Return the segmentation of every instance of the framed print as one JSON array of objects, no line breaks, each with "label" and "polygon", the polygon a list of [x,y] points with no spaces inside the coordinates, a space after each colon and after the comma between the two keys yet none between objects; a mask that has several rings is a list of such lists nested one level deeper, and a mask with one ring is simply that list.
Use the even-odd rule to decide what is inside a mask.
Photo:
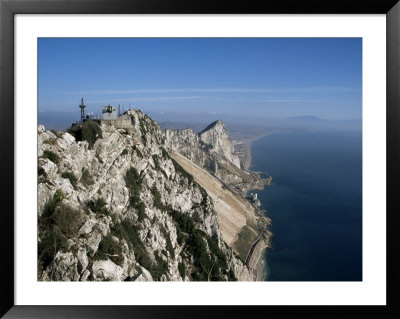
[{"label": "framed print", "polygon": [[250,311],[272,316],[395,317],[400,313],[397,304],[398,262],[396,258],[397,194],[399,75],[399,4],[395,1],[374,2],[303,2],[232,3],[228,8],[220,3],[113,1],[64,1],[38,2],[1,1],[1,105],[3,205],[3,273],[1,314],[7,317],[75,317],[244,316]]}]

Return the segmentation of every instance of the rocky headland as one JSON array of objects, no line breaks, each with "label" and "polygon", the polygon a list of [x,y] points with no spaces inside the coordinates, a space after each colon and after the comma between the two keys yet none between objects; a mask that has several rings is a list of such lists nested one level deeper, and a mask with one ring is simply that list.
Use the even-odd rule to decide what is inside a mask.
[{"label": "rocky headland", "polygon": [[47,131],[43,126],[38,126],[38,280],[51,281],[130,281],[255,280],[263,251],[269,244],[270,235],[268,228],[270,221],[255,204],[244,197],[248,190],[267,184],[260,176],[242,169],[240,161],[222,121],[215,122],[198,134],[190,130],[161,130],[156,122],[138,110],[128,110],[123,117],[129,125],[119,128],[110,123],[89,121],[75,126],[68,132]]}]

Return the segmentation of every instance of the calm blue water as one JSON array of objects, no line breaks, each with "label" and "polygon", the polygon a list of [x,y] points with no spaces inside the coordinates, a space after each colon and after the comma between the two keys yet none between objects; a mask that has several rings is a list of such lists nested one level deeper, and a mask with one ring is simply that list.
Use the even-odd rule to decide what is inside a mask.
[{"label": "calm blue water", "polygon": [[252,170],[265,171],[273,177],[273,183],[263,191],[256,191],[264,207],[268,212],[268,216],[272,218],[273,246],[266,254],[268,281],[362,281],[362,145],[361,132],[316,131],[314,132],[293,132],[277,133],[260,139],[252,143]]}]

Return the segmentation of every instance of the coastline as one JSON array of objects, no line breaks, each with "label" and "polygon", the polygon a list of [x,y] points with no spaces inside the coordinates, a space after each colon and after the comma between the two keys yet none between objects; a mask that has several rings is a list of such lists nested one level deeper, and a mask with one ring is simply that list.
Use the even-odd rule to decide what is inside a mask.
[{"label": "coastline", "polygon": [[246,265],[254,281],[264,281],[267,275],[267,268],[264,259],[266,251],[270,247],[270,243],[272,235],[268,230],[267,232],[262,234],[258,240],[254,244],[254,245],[249,253],[248,260],[246,260]]},{"label": "coastline", "polygon": [[[244,157],[243,164],[243,168],[246,170],[251,171],[252,156],[251,149],[251,144],[256,141],[264,137],[281,132],[283,132],[280,130],[276,130],[278,131],[271,131],[267,133],[255,136],[255,137],[242,141],[238,141],[235,143],[244,145],[244,152],[246,153]],[[258,172],[254,172],[252,173],[256,173]]]},{"label": "coastline", "polygon": [[[255,281],[264,281],[267,276],[267,266],[265,260],[267,249],[271,247],[272,232],[267,229],[270,224],[270,219],[266,215],[266,211],[261,209],[253,203],[260,218],[260,220],[265,219],[261,217],[266,217],[266,224],[260,229],[261,233],[260,237],[253,245],[249,253],[248,260],[246,260],[246,265]],[[272,180],[272,177],[264,172],[251,171],[252,156],[251,151],[251,144],[255,141],[263,137],[278,133],[278,131],[272,131],[274,132],[269,132],[248,140],[243,143],[245,146],[245,154],[243,166],[244,169],[256,174],[262,179],[263,183],[258,185],[254,185],[246,191],[248,192],[256,190],[264,190],[266,186],[269,186]],[[261,178],[263,174],[267,176],[267,178]]]}]

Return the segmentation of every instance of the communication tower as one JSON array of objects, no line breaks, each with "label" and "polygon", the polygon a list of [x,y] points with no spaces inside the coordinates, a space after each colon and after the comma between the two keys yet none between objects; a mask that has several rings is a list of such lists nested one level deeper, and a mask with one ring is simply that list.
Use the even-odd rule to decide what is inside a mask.
[{"label": "communication tower", "polygon": [[81,123],[85,122],[84,121],[85,115],[84,116],[85,111],[84,110],[86,106],[85,104],[84,106],[84,101],[82,97],[81,99],[81,104],[79,106],[81,109]]}]

